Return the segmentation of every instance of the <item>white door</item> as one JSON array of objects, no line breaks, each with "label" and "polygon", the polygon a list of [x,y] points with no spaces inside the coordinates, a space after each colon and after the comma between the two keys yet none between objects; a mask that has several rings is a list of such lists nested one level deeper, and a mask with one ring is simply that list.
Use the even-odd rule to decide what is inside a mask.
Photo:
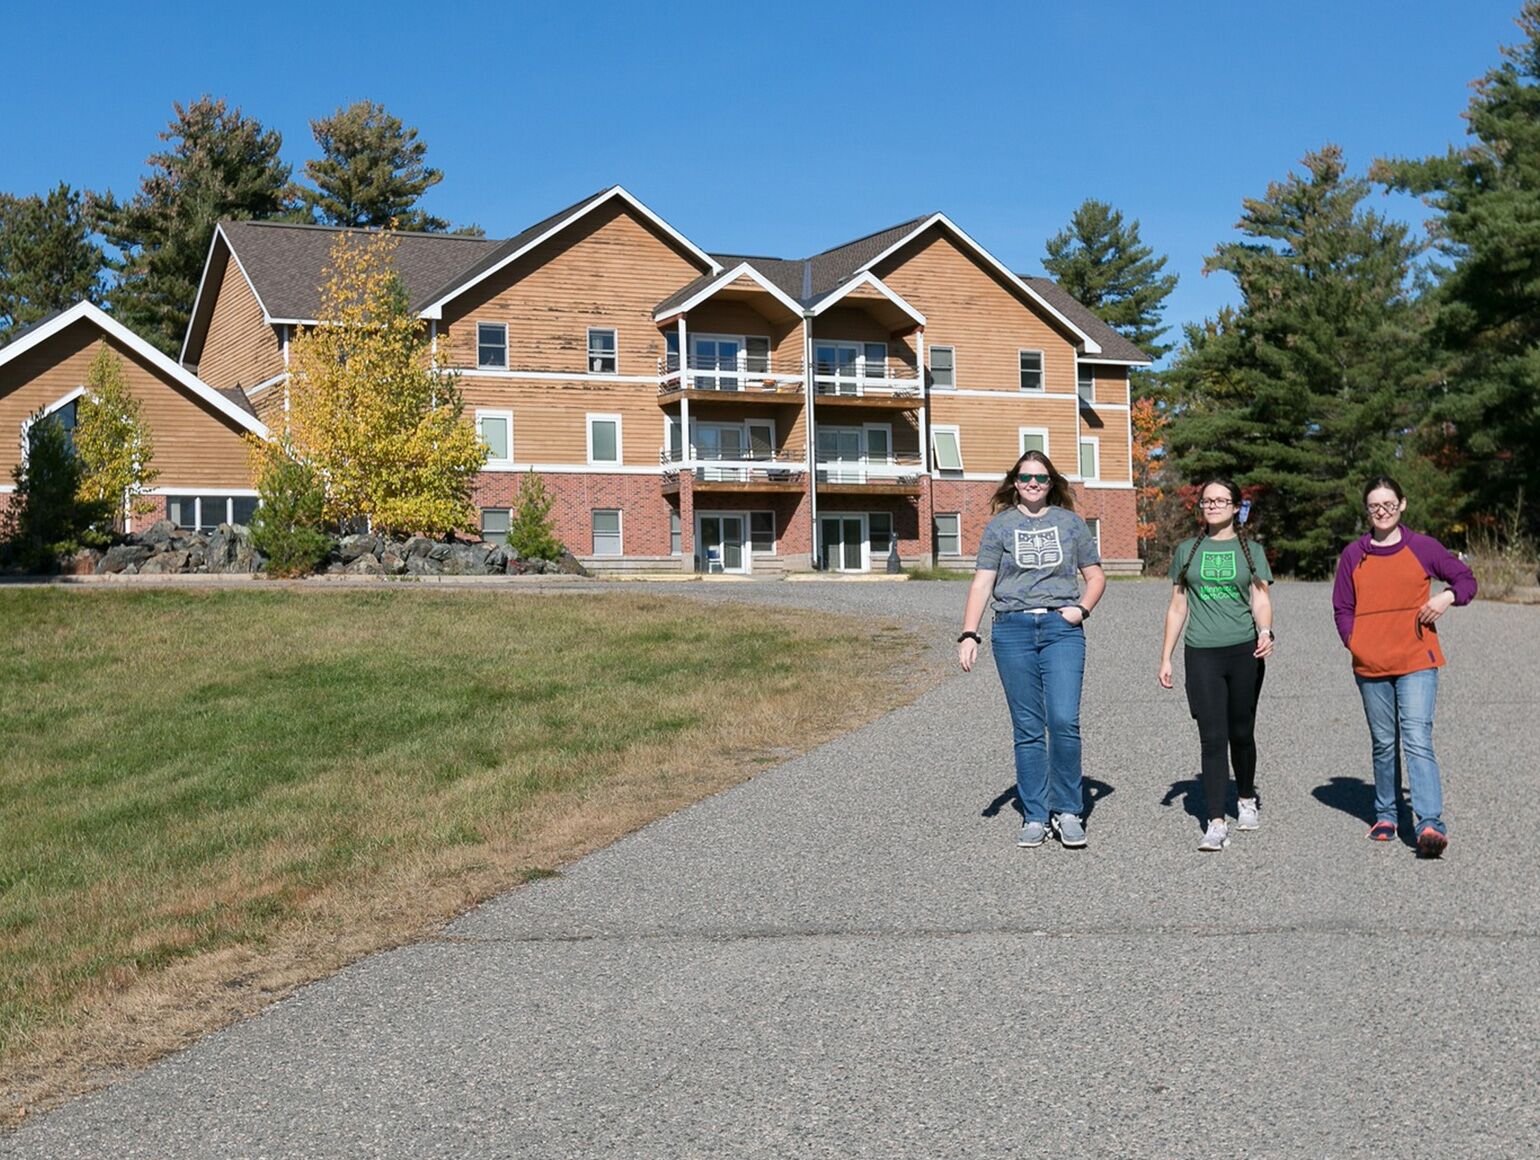
[{"label": "white door", "polygon": [[841,572],[865,572],[868,568],[866,523],[864,515],[826,515],[820,517],[820,565],[825,570]]},{"label": "white door", "polygon": [[748,571],[748,556],[744,549],[744,517],[740,515],[703,515],[698,515],[697,543],[699,547],[698,567],[700,571],[710,573],[744,573]]}]

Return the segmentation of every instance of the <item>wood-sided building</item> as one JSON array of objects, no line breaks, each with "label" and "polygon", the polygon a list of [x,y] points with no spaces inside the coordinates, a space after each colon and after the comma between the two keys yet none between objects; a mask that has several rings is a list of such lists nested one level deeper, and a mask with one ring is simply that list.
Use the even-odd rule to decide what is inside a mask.
[{"label": "wood-sided building", "polygon": [[[819,567],[839,571],[880,570],[894,546],[904,563],[965,561],[976,549],[993,488],[1025,447],[1040,447],[1073,482],[1078,510],[1092,521],[1110,569],[1137,570],[1128,371],[1151,361],[1049,280],[1016,276],[941,213],[926,215],[800,260],[708,253],[617,185],[592,195],[505,241],[402,233],[395,258],[412,308],[429,328],[440,363],[453,370],[491,454],[475,492],[486,537],[503,535],[523,474],[536,470],[554,497],[557,534],[594,567],[758,572]],[[216,232],[181,361],[214,388],[243,391],[269,420],[283,405],[289,344],[297,328],[313,324],[335,229],[267,223],[223,223]]]},{"label": "wood-sided building", "polygon": [[20,333],[0,351],[0,432],[11,433],[0,442],[0,506],[10,503],[14,473],[28,446],[27,429],[38,414],[54,415],[71,430],[79,400],[87,393],[87,372],[104,345],[119,357],[128,389],[141,405],[141,417],[153,440],[153,468],[159,473],[146,498],[152,510],[131,517],[130,526],[143,526],[168,516],[184,527],[212,528],[223,522],[247,522],[257,503],[244,435],[251,433],[266,438],[269,432],[239,390],[215,390],[91,303],[84,301]]}]

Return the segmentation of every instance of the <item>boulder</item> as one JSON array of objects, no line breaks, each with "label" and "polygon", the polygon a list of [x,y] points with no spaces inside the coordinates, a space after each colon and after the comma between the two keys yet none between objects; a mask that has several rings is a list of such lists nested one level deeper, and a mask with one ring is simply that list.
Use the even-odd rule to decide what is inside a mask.
[{"label": "boulder", "polygon": [[447,559],[456,545],[445,543],[432,543],[426,554],[431,559],[442,561]]},{"label": "boulder", "polygon": [[60,570],[63,575],[88,575],[96,573],[97,567],[104,555],[101,550],[90,548],[85,548],[60,561]]},{"label": "boulder", "polygon": [[149,545],[168,545],[177,534],[177,527],[170,519],[163,519],[155,523],[141,535],[138,538],[141,543]]},{"label": "boulder", "polygon": [[126,573],[132,567],[132,574],[139,572],[138,565],[150,558],[153,553],[152,549],[140,544],[126,543],[110,547],[97,564],[95,570],[97,574],[107,574]]},{"label": "boulder", "polygon": [[421,536],[411,536],[403,546],[403,555],[410,557],[427,557],[434,546],[433,541]]},{"label": "boulder", "polygon": [[350,534],[342,538],[338,545],[338,553],[343,563],[351,563],[365,554],[377,556],[381,549],[380,538],[369,534]]},{"label": "boulder", "polygon": [[407,558],[400,552],[399,547],[386,548],[380,558],[380,564],[384,575],[395,576],[405,574],[407,570]]},{"label": "boulder", "polygon": [[184,551],[171,550],[157,554],[142,563],[139,568],[140,574],[171,574],[185,571],[190,554]]},{"label": "boulder", "polygon": [[222,525],[207,537],[205,552],[207,570],[211,573],[224,573],[229,571],[234,553],[233,537],[229,534],[228,525]]},{"label": "boulder", "polygon": [[194,541],[187,550],[187,562],[184,570],[191,572],[206,570],[207,558],[205,545]]},{"label": "boulder", "polygon": [[436,575],[440,573],[436,562],[425,556],[411,555],[405,561],[407,574],[415,576]]},{"label": "boulder", "polygon": [[372,553],[365,553],[354,558],[351,562],[344,566],[347,573],[357,575],[383,575],[384,571],[380,561]]},{"label": "boulder", "polygon": [[563,547],[553,570],[567,575],[590,576],[589,572],[573,554]]}]

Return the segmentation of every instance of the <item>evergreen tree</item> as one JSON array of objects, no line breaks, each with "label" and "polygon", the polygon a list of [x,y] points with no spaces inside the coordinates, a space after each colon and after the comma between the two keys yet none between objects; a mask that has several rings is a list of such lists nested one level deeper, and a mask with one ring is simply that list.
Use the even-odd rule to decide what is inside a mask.
[{"label": "evergreen tree", "polygon": [[0,346],[7,342],[11,334],[84,299],[99,303],[104,254],[94,239],[81,194],[62,182],[47,194],[18,197],[0,193]]},{"label": "evergreen tree", "polygon": [[1205,272],[1228,272],[1238,284],[1242,305],[1203,325],[1187,327],[1185,348],[1166,379],[1177,393],[1168,442],[1172,463],[1189,482],[1215,473],[1258,490],[1261,522],[1278,569],[1315,577],[1327,574],[1343,542],[1359,530],[1361,484],[1366,478],[1419,456],[1418,425],[1432,387],[1417,300],[1411,291],[1411,269],[1417,250],[1406,228],[1361,207],[1369,184],[1346,174],[1340,149],[1332,145],[1304,157],[1305,173],[1270,185],[1264,199],[1247,199],[1238,227],[1248,240],[1222,244],[1205,264]]},{"label": "evergreen tree", "polygon": [[416,208],[420,197],[443,178],[441,172],[425,165],[426,144],[418,140],[417,128],[408,128],[381,105],[363,99],[329,117],[311,121],[312,132],[323,156],[305,164],[305,173],[316,188],[298,187],[297,197],[314,219],[322,224],[346,227],[385,227],[421,231],[447,231],[448,223]]},{"label": "evergreen tree", "polygon": [[1433,340],[1441,350],[1447,381],[1433,399],[1434,429],[1448,433],[1447,463],[1459,477],[1467,511],[1500,519],[1524,506],[1520,497],[1528,496],[1527,531],[1540,533],[1540,456],[1540,250],[1540,0],[1527,0],[1517,20],[1526,41],[1501,50],[1505,60],[1476,83],[1465,117],[1472,142],[1436,158],[1378,161],[1370,174],[1390,187],[1421,196],[1440,216],[1429,224],[1434,241],[1453,264],[1443,272],[1435,297]]},{"label": "evergreen tree", "polygon": [[261,219],[283,215],[291,168],[279,159],[281,135],[207,95],[186,106],[175,104],[175,118],[160,136],[170,147],[148,158],[149,172],[132,200],[120,203],[109,193],[97,203],[104,235],[121,256],[110,265],[118,277],[107,297],[118,319],[170,355],[179,353],[216,223],[223,219]]},{"label": "evergreen tree", "polygon": [[315,570],[325,558],[332,543],[324,530],[324,488],[314,468],[298,459],[285,443],[248,436],[252,447],[251,455],[260,501],[251,526],[253,546],[268,559],[267,573],[282,577],[307,575]]},{"label": "evergreen tree", "polygon": [[516,504],[510,524],[508,544],[523,559],[541,559],[553,561],[559,558],[563,546],[556,537],[550,515],[555,502],[545,488],[539,475],[530,470],[522,480],[516,498]]},{"label": "evergreen tree", "polygon": [[1075,211],[1068,226],[1048,240],[1044,267],[1063,289],[1156,360],[1174,348],[1160,340],[1169,328],[1160,321],[1164,303],[1179,280],[1175,274],[1161,274],[1168,257],[1155,255],[1151,247],[1141,242],[1138,219],[1125,224],[1122,213],[1102,202],[1089,198]]},{"label": "evergreen tree", "polygon": [[0,523],[0,538],[8,558],[28,571],[53,572],[59,557],[76,551],[84,545],[101,541],[92,528],[111,519],[110,503],[81,501],[82,465],[72,446],[70,434],[58,415],[39,412],[30,417],[25,435],[27,456],[14,470],[15,491]]}]

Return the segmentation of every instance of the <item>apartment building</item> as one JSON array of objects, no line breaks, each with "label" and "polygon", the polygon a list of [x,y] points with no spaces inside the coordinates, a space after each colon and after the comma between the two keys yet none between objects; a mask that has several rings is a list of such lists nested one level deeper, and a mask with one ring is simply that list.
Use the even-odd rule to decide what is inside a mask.
[{"label": "apartment building", "polygon": [[[1137,570],[1128,372],[1151,361],[1050,281],[1015,275],[942,213],[928,214],[802,259],[708,253],[617,185],[592,195],[507,240],[401,233],[395,258],[413,310],[427,323],[440,364],[453,369],[490,454],[475,488],[483,536],[503,536],[524,473],[536,470],[556,500],[553,516],[563,541],[591,567],[753,573],[819,568],[839,572],[881,570],[894,552],[904,564],[963,562],[976,550],[993,488],[1024,448],[1039,447],[1073,480],[1077,509],[1094,524],[1109,569]],[[273,223],[223,223],[216,232],[181,358],[185,368],[216,389],[242,393],[268,421],[283,407],[289,345],[297,328],[314,323],[334,229]]]}]

